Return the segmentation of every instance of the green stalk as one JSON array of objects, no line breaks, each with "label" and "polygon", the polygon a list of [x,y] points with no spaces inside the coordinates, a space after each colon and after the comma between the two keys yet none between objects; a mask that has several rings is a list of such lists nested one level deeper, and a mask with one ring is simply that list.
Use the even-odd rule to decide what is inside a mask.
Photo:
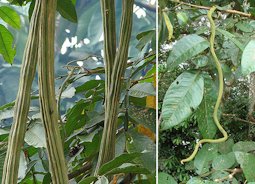
[{"label": "green stalk", "polygon": [[111,18],[110,13],[115,14],[115,3],[108,7],[105,4],[114,2],[110,0],[106,1],[102,0],[101,2],[103,18],[104,30],[104,46],[106,73],[106,80],[105,103],[105,117],[104,128],[102,137],[97,166],[95,171],[95,175],[97,175],[99,168],[105,163],[111,160],[115,157],[115,144],[117,124],[118,117],[119,101],[121,89],[121,79],[124,74],[127,63],[129,43],[132,29],[133,9],[134,0],[122,0],[122,14],[121,21],[120,38],[118,51],[114,58],[114,62],[109,61],[109,58],[113,58],[113,56],[109,54],[111,50],[114,46],[110,44],[112,40],[108,34],[112,28],[113,24],[107,24],[113,22],[113,20],[108,20]]},{"label": "green stalk", "polygon": [[104,36],[104,52],[105,72],[105,95],[107,96],[110,90],[110,84],[111,80],[110,80],[114,62],[116,54],[116,29],[115,4],[115,0],[101,0],[101,9],[103,22]]},{"label": "green stalk", "polygon": [[68,182],[67,168],[64,155],[62,142],[59,130],[58,123],[58,113],[55,93],[54,72],[54,46],[55,24],[56,0],[43,0],[42,6],[44,11],[41,12],[41,23],[39,27],[40,31],[40,36],[41,40],[39,42],[38,57],[39,89],[39,98],[41,110],[42,120],[45,128],[46,136],[47,149],[49,160],[51,175],[53,184],[67,184]]},{"label": "green stalk", "polygon": [[19,163],[20,157],[21,148],[24,142],[24,134],[25,136],[27,118],[30,104],[30,96],[31,88],[35,73],[36,69],[37,59],[37,53],[39,41],[39,37],[38,35],[39,31],[40,17],[40,12],[43,11],[41,5],[43,1],[36,1],[35,7],[33,13],[30,24],[30,27],[28,37],[25,48],[21,69],[19,87],[14,108],[14,114],[12,127],[9,136],[8,147],[2,174],[2,184],[15,184],[17,183]]}]

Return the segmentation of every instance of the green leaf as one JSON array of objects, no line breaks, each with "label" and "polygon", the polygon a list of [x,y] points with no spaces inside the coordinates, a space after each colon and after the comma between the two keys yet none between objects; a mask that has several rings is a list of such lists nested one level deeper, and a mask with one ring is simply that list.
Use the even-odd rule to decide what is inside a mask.
[{"label": "green leaf", "polygon": [[80,144],[84,143],[85,142],[92,142],[94,137],[95,137],[96,133],[97,135],[98,133],[101,129],[99,128],[95,130],[94,131],[89,133],[90,134],[85,135],[77,136],[78,139],[80,139]]},{"label": "green leaf", "polygon": [[86,82],[80,86],[79,86],[75,88],[76,90],[75,92],[77,93],[75,94],[83,92],[96,88],[104,88],[104,82],[106,81],[102,80],[90,80]]},{"label": "green leaf", "polygon": [[131,75],[130,78],[134,77],[134,76],[146,67],[146,65],[148,65],[153,61],[155,61],[156,57],[156,55],[154,54],[150,56],[149,57],[137,63],[136,61],[133,65],[134,70]]},{"label": "green leaf", "polygon": [[21,152],[20,157],[19,167],[18,172],[18,181],[20,181],[25,178],[26,174],[27,167],[27,163],[26,158],[24,152]]},{"label": "green leaf", "polygon": [[203,97],[204,87],[204,80],[202,76],[198,73],[183,72],[173,83],[172,83],[166,93],[163,101],[162,112],[162,118],[161,129],[164,130],[168,129],[174,126],[179,124],[189,117],[192,113],[199,105],[201,102]]},{"label": "green leaf", "polygon": [[0,182],[2,180],[2,176],[4,163],[7,149],[6,145],[2,144],[1,143],[0,150],[0,174],[1,172],[0,177]]},{"label": "green leaf", "polygon": [[36,0],[32,0],[29,7],[28,13],[29,21],[31,20],[32,14],[34,9],[35,3]]},{"label": "green leaf", "polygon": [[83,152],[85,157],[89,157],[93,156],[98,153],[100,147],[100,143],[102,134],[100,133],[99,133],[95,135],[92,142],[84,142],[83,144],[85,148],[85,153]]},{"label": "green leaf", "polygon": [[238,29],[244,32],[249,33],[253,31],[253,28],[249,23],[245,22],[241,22],[241,21],[237,23],[236,26]]},{"label": "green leaf", "polygon": [[3,105],[0,107],[0,111],[13,107],[15,105],[15,101],[8,103]]},{"label": "green leaf", "polygon": [[140,152],[138,153],[143,153],[139,158],[135,159],[135,163],[139,164],[143,164],[141,165],[146,168],[152,172],[155,172],[156,162],[156,147],[154,142],[149,138],[139,133],[134,129],[132,129],[127,133],[126,148],[129,153],[135,153]]},{"label": "green leaf", "polygon": [[63,17],[68,20],[72,22],[77,23],[78,19],[77,20],[77,15],[75,7],[71,0],[58,0],[57,3],[57,10],[61,15]]},{"label": "green leaf", "polygon": [[249,7],[249,13],[253,14],[251,15],[254,16],[255,16],[255,7]]},{"label": "green leaf", "polygon": [[10,4],[21,6],[23,5],[25,1],[28,1],[26,0],[7,0],[11,3]]},{"label": "green leaf", "polygon": [[102,166],[99,170],[99,175],[103,175],[108,172],[112,170],[112,169],[120,166],[125,163],[129,163],[134,159],[142,155],[140,154],[142,153],[131,153],[129,154],[125,153],[115,158],[107,163],[103,165]]},{"label": "green leaf", "polygon": [[95,184],[109,184],[109,183],[108,179],[104,176],[100,176],[102,177],[99,177],[97,181],[96,180]]},{"label": "green leaf", "polygon": [[44,176],[42,184],[47,184],[51,183],[51,175],[52,174],[48,173]]},{"label": "green leaf", "polygon": [[240,151],[236,151],[235,154],[237,162],[240,164],[246,179],[249,182],[254,182],[255,180],[255,174],[254,170],[255,166],[255,156],[254,154],[246,153]]},{"label": "green leaf", "polygon": [[126,145],[125,146],[126,142],[126,138],[124,133],[119,134],[116,138],[116,142],[115,153],[116,157],[119,156],[125,152],[126,148],[125,149]]},{"label": "green leaf", "polygon": [[255,166],[255,155],[247,152],[254,152],[255,148],[255,142],[249,141],[244,142],[240,141],[233,146],[233,151],[235,154],[236,159],[239,164],[240,164],[244,174],[246,178],[249,182],[254,182],[255,180],[255,174],[254,170]]},{"label": "green leaf", "polygon": [[26,132],[25,137],[25,141],[27,144],[32,146],[36,148],[46,148],[46,142],[45,131],[43,125],[40,120],[36,120],[35,122],[31,123]]},{"label": "green leaf", "polygon": [[246,46],[243,52],[241,62],[241,69],[243,74],[246,75],[247,75],[255,71],[255,64],[254,66],[255,60],[255,51],[254,53],[255,47],[255,40],[251,40]]},{"label": "green leaf", "polygon": [[194,178],[190,179],[187,183],[188,184],[204,184],[203,180],[202,180],[198,178]]},{"label": "green leaf", "polygon": [[231,153],[220,155],[214,158],[213,161],[212,165],[215,170],[223,170],[231,168],[235,163],[235,155],[232,151]]},{"label": "green leaf", "polygon": [[34,161],[29,162],[27,166],[26,172],[26,176],[36,164],[38,160],[32,160]]},{"label": "green leaf", "polygon": [[142,98],[148,96],[155,96],[156,94],[155,88],[154,88],[152,83],[139,83],[133,86],[129,89],[129,95],[135,97]]},{"label": "green leaf", "polygon": [[[11,108],[12,107],[14,107],[15,103],[15,101],[12,101],[12,102],[5,104],[1,106],[0,107],[0,111]],[[40,97],[37,95],[35,96],[31,96],[31,100],[37,99]]]},{"label": "green leaf", "polygon": [[116,168],[112,167],[114,168],[105,174],[109,175],[113,175],[115,174],[126,173],[124,174],[128,173],[141,174],[150,174],[150,171],[147,169],[138,165],[128,163],[124,163],[126,164],[123,164],[119,167]]},{"label": "green leaf", "polygon": [[72,134],[74,130],[78,129],[85,125],[85,119],[84,108],[86,107],[86,103],[82,100],[81,100],[77,102],[72,108],[68,110],[67,115],[67,121],[65,125],[66,135],[68,137]]},{"label": "green leaf", "polygon": [[232,148],[234,144],[234,140],[231,138],[230,138],[226,141],[218,144],[219,153],[220,152],[222,154],[226,154],[232,152]]},{"label": "green leaf", "polygon": [[172,176],[166,173],[160,172],[158,175],[158,184],[177,184],[177,183]]},{"label": "green leaf", "polygon": [[194,165],[196,168],[196,173],[200,175],[201,174],[208,172],[210,167],[210,162],[218,155],[217,151],[218,153],[217,145],[215,144],[205,144],[201,149],[196,156],[194,161]]},{"label": "green leaf", "polygon": [[168,40],[171,40],[173,36],[173,30],[174,32],[173,27],[173,26],[171,21],[167,12],[162,12],[166,28],[168,32]]},{"label": "green leaf", "polygon": [[201,55],[197,57],[192,60],[192,61],[196,66],[196,68],[204,67],[208,65],[209,59],[207,56]]},{"label": "green leaf", "polygon": [[136,38],[139,40],[138,44],[136,46],[137,49],[142,50],[144,47],[145,46],[152,41],[152,39],[155,35],[155,30],[151,30],[143,32],[139,34],[138,34]]},{"label": "green leaf", "polygon": [[202,52],[209,47],[209,42],[205,39],[195,34],[190,34],[192,35],[185,36],[182,38],[174,45],[172,50],[169,56],[167,62],[168,68],[171,72],[172,71],[180,64],[184,62],[185,62],[198,54]]},{"label": "green leaf", "polygon": [[185,25],[188,23],[189,18],[185,12],[177,12],[177,16],[179,24],[184,26]]},{"label": "green leaf", "polygon": [[88,35],[88,27],[93,24],[92,19],[92,17],[95,13],[98,17],[97,11],[100,7],[100,2],[98,1],[93,1],[93,4],[90,4],[90,7],[83,12],[82,13],[79,17],[80,20],[83,20],[78,22],[76,34],[78,38],[77,38],[78,40],[86,38]]},{"label": "green leaf", "polygon": [[70,98],[72,98],[75,94],[76,91],[74,87],[68,87],[68,88],[64,90],[61,96],[61,99]]},{"label": "green leaf", "polygon": [[217,30],[217,32],[221,33],[223,35],[234,43],[239,49],[243,51],[244,50],[244,46],[240,41],[235,38],[235,35],[234,35],[227,31],[219,28],[215,29]]},{"label": "green leaf", "polygon": [[213,138],[215,135],[217,131],[217,128],[214,122],[213,117],[214,106],[216,102],[216,98],[217,91],[216,93],[215,87],[211,78],[207,76],[208,77],[204,77],[205,81],[204,97],[200,105],[195,114],[197,118],[199,130],[203,137],[204,138]]},{"label": "green leaf", "polygon": [[131,106],[128,110],[128,112],[129,118],[131,122],[135,122],[137,124],[141,124],[148,128],[155,133],[156,133],[156,123],[155,125],[156,119],[156,114],[155,110],[149,110],[145,113],[141,113],[144,109],[142,106],[141,108],[133,107]]},{"label": "green leaf", "polygon": [[8,24],[14,28],[19,29],[21,25],[20,20],[20,18],[17,12],[11,8],[6,6],[1,6],[0,9],[0,18]]},{"label": "green leaf", "polygon": [[0,135],[4,135],[9,134],[9,131],[4,129],[0,128]]},{"label": "green leaf", "polygon": [[79,184],[90,184],[95,181],[96,181],[97,177],[91,176],[88,177],[79,182]]},{"label": "green leaf", "polygon": [[13,117],[14,113],[14,109],[12,108],[10,109],[5,109],[0,111],[0,120],[3,120],[8,119]]},{"label": "green leaf", "polygon": [[241,141],[237,143],[233,146],[233,150],[234,152],[237,151],[245,152],[246,153],[251,151],[255,151],[255,142],[249,141]]},{"label": "green leaf", "polygon": [[85,128],[91,128],[100,123],[103,121],[104,121],[105,117],[104,113],[100,114],[95,112],[95,113],[93,112],[91,113],[92,115],[89,121],[86,123]]},{"label": "green leaf", "polygon": [[14,57],[16,53],[16,50],[12,47],[13,41],[13,37],[11,33],[2,25],[0,25],[0,54],[2,54],[4,58],[5,61],[11,64],[13,63]]}]

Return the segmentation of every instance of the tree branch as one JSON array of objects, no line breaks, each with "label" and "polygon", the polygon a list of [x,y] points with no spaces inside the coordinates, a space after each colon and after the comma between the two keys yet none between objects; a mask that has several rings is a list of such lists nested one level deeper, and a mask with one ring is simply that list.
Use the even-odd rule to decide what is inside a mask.
[{"label": "tree branch", "polygon": [[251,124],[255,124],[255,122],[246,120],[239,118],[238,118],[236,114],[227,114],[223,113],[222,115],[225,117],[228,117],[237,121],[238,121]]},{"label": "tree branch", "polygon": [[[217,11],[221,11],[227,13],[233,14],[237,14],[241,16],[247,17],[253,19],[255,19],[254,15],[253,17],[252,14],[248,13],[240,12],[242,11],[232,10],[221,10],[217,9]],[[180,1],[176,2],[178,1],[171,0],[171,2],[177,3],[181,5],[185,5],[196,8],[209,10],[212,8],[210,7],[197,5],[184,2]],[[168,9],[164,9],[166,10],[162,10],[165,11],[169,11]]]},{"label": "tree branch", "polygon": [[92,164],[89,162],[86,163],[86,164],[77,170],[74,171],[68,174],[68,176],[69,180],[70,180],[78,176],[79,176],[92,168]]},{"label": "tree branch", "polygon": [[215,179],[214,181],[219,183],[220,182],[224,182],[222,181],[228,180],[232,181],[232,180],[236,174],[241,173],[244,171],[240,168],[233,168],[235,169],[225,170],[228,172],[232,172],[227,176],[219,179]]}]

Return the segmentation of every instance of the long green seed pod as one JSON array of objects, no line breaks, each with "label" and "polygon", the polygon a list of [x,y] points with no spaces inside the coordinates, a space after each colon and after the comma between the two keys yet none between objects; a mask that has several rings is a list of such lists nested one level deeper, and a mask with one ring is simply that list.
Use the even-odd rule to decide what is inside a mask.
[{"label": "long green seed pod", "polygon": [[19,163],[20,157],[21,148],[24,142],[24,137],[26,129],[27,118],[30,104],[30,96],[31,88],[35,73],[36,69],[37,59],[37,53],[39,41],[40,12],[44,11],[41,5],[43,1],[37,0],[35,6],[30,23],[30,27],[28,37],[25,48],[21,69],[19,87],[17,95],[14,109],[14,113],[13,122],[9,136],[8,147],[4,164],[2,176],[2,184],[15,184],[17,183]]},{"label": "long green seed pod", "polygon": [[211,33],[210,40],[210,51],[212,55],[218,72],[219,86],[218,97],[214,108],[213,117],[215,123],[218,128],[223,135],[223,137],[218,139],[203,139],[201,140],[197,143],[193,152],[188,158],[181,160],[181,163],[188,162],[192,160],[194,160],[193,159],[197,153],[200,145],[204,143],[220,143],[225,141],[228,139],[228,135],[227,133],[221,125],[218,118],[218,110],[222,99],[224,84],[223,77],[223,73],[220,62],[219,61],[215,52],[214,46],[215,34],[216,27],[212,17],[213,12],[216,10],[216,7],[212,7],[208,12],[208,14],[207,14],[210,24]]},{"label": "long green seed pod", "polygon": [[39,89],[39,98],[41,110],[42,120],[45,128],[46,136],[47,149],[49,161],[52,180],[52,184],[67,184],[68,182],[67,168],[64,155],[62,142],[59,130],[58,123],[58,113],[55,93],[54,74],[54,45],[55,23],[55,18],[56,6],[57,0],[43,0],[42,6],[44,10],[41,13],[41,22],[39,27],[40,31],[40,36],[38,53],[38,57]]}]

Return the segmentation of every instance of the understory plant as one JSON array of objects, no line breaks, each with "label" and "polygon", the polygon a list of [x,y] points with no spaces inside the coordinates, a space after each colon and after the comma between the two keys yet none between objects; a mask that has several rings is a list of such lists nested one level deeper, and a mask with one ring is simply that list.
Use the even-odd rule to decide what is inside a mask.
[{"label": "understory plant", "polygon": [[160,6],[159,29],[159,86],[163,86],[159,90],[160,129],[159,138],[159,183],[253,183],[255,179],[253,170],[255,166],[253,161],[255,157],[253,152],[254,146],[254,68],[253,63],[254,47],[254,9],[255,5],[253,1],[230,1],[232,0],[210,2],[206,1],[166,1],[162,0],[158,2]]}]

